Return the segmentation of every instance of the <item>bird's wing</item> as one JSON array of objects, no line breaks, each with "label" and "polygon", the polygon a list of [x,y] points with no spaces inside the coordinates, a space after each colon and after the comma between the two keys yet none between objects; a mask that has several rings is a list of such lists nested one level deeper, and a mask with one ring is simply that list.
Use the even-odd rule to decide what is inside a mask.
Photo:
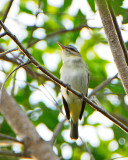
[{"label": "bird's wing", "polygon": [[86,103],[84,100],[82,103],[82,106],[79,118],[81,120],[85,107]]},{"label": "bird's wing", "polygon": [[68,105],[64,97],[62,96],[63,103],[66,114],[67,119],[69,120],[70,118],[70,114],[69,110]]},{"label": "bird's wing", "polygon": [[[86,103],[84,100],[82,103],[82,107],[79,118],[81,121],[82,115],[83,115]],[[88,74],[88,86],[89,84],[89,72]],[[88,92],[86,95],[87,97]]]}]

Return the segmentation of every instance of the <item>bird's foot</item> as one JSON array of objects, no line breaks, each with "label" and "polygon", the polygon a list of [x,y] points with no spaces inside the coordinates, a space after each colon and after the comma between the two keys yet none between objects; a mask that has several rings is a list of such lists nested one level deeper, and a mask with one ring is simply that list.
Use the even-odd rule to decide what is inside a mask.
[{"label": "bird's foot", "polygon": [[82,92],[81,95],[82,99],[84,99],[84,94]]},{"label": "bird's foot", "polygon": [[69,94],[68,88],[72,87],[71,86],[71,85],[67,83],[66,88],[66,92],[68,96]]}]

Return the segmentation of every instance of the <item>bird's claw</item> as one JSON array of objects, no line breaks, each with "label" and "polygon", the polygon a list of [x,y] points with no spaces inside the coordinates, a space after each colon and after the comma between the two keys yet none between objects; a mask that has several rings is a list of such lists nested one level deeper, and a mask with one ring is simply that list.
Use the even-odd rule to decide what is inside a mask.
[{"label": "bird's claw", "polygon": [[82,92],[81,95],[82,99],[84,99],[84,94]]},{"label": "bird's claw", "polygon": [[71,86],[71,85],[67,83],[66,88],[66,92],[68,96],[69,94],[68,88],[72,87]]}]

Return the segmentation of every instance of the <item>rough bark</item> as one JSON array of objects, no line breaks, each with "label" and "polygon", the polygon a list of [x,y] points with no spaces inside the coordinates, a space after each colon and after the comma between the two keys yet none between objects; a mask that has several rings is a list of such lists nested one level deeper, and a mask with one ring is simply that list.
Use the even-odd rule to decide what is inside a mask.
[{"label": "rough bark", "polygon": [[[50,142],[47,142],[42,139],[41,138],[36,131],[35,127],[33,125],[23,110],[19,107],[15,101],[4,89],[2,95],[2,97],[0,107],[0,111],[11,127],[15,132],[17,135],[21,137],[21,138],[24,142],[25,152],[29,153],[33,158],[40,160],[58,160],[59,158],[54,154],[52,150],[52,146]],[[1,84],[0,87],[1,89]]]},{"label": "rough bark", "polygon": [[127,95],[128,93],[128,68],[126,62],[126,61],[122,47],[119,41],[118,36],[115,29],[110,12],[109,11],[108,6],[106,0],[96,0],[96,2],[101,18],[103,25],[103,27],[105,31],[108,41],[110,47],[112,52],[112,54],[114,58],[115,63],[117,67],[119,75],[121,79],[123,85]]}]

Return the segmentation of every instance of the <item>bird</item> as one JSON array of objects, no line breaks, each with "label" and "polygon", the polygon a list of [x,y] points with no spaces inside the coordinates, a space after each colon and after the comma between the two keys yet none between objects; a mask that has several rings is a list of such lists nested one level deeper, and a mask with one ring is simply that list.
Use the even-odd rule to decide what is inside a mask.
[{"label": "bird", "polygon": [[[57,42],[61,48],[62,50],[62,60],[63,64],[60,70],[60,79],[69,86],[77,91],[81,92],[84,95],[82,96],[87,96],[88,91],[89,77],[89,72],[88,68],[81,55],[77,48],[72,45],[65,45],[65,46],[58,42]],[[66,87],[61,86],[62,98],[63,104],[65,111],[67,119],[70,120],[70,135],[71,139],[73,139],[77,140],[79,136],[78,129],[78,120],[81,119],[85,108],[86,102],[73,93],[72,93],[65,88]]]}]

